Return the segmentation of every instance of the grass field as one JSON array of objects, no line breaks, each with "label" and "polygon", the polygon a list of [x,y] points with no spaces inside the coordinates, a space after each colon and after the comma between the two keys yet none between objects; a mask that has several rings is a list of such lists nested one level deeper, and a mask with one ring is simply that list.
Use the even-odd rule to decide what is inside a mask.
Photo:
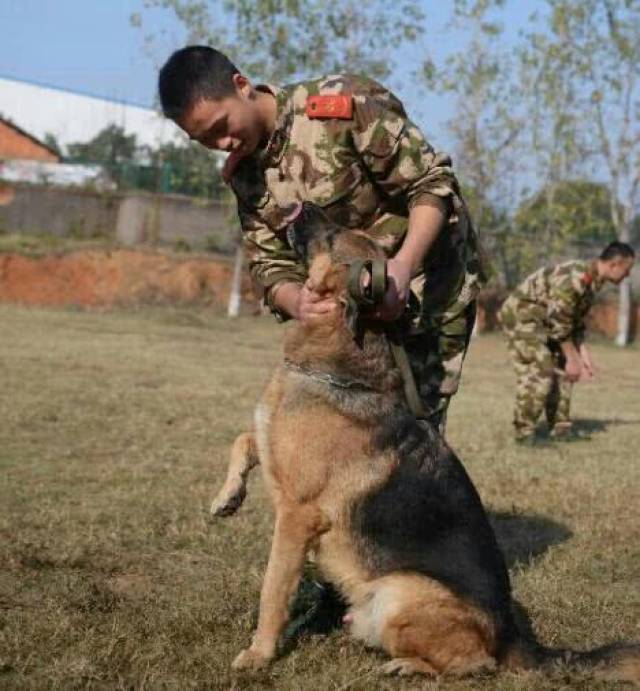
[{"label": "grass field", "polygon": [[[433,682],[382,677],[377,671],[384,659],[337,632],[328,637],[306,638],[268,671],[254,676],[232,674],[228,667],[235,654],[249,642],[273,518],[258,473],[251,479],[249,496],[236,518],[211,522],[207,509],[224,471],[229,442],[250,424],[252,409],[272,365],[278,361],[282,328],[267,319],[226,320],[201,311],[167,309],[105,314],[0,307],[0,689],[519,689],[618,688],[559,670],[550,678],[538,673],[505,674],[479,679]],[[502,341],[496,335],[475,339],[465,369],[462,389],[451,409],[448,437],[466,465],[489,509],[510,566],[515,595],[529,612],[534,629],[546,644],[585,647],[618,639],[640,639],[640,354],[637,348],[624,351],[605,345],[593,346],[600,379],[576,390],[573,413],[593,440],[541,450],[520,450],[511,441],[510,420],[514,382]]]}]

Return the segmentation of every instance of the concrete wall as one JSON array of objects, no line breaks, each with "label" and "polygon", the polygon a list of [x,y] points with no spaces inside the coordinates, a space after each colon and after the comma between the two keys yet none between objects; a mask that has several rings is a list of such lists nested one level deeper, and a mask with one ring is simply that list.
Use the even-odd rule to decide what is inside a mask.
[{"label": "concrete wall", "polygon": [[122,197],[119,205],[116,229],[116,239],[122,244],[130,246],[141,244],[183,245],[193,249],[214,249],[218,251],[227,252],[233,249],[236,236],[234,232],[236,221],[235,204],[197,201],[180,195],[163,195],[131,194]]},{"label": "concrete wall", "polygon": [[178,195],[127,194],[101,193],[78,189],[4,184],[0,207],[0,233],[50,234],[60,237],[103,237],[128,246],[141,244],[175,246],[185,249],[231,252],[235,245],[236,205],[196,200]]}]

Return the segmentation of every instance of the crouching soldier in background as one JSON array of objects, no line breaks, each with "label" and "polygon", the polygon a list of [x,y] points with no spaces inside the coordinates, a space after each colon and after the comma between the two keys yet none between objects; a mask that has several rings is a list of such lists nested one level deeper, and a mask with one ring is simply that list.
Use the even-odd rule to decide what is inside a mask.
[{"label": "crouching soldier in background", "polygon": [[570,261],[548,268],[542,268],[527,277],[504,302],[498,316],[508,340],[508,349],[513,360],[517,378],[517,387],[514,423],[517,442],[528,445],[536,445],[535,426],[544,408],[552,439],[571,440],[576,438],[569,415],[572,383],[593,378],[593,366],[589,352],[584,342],[585,318],[594,301],[595,294],[608,281],[618,285],[629,273],[636,257],[631,245],[613,241],[603,251],[598,259],[591,263],[583,261]]}]

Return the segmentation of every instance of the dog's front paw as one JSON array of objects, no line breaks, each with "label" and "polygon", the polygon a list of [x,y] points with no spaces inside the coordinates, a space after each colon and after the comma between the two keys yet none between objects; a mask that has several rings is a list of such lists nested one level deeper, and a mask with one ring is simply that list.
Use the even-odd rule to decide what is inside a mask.
[{"label": "dog's front paw", "polygon": [[240,482],[229,486],[225,485],[214,499],[211,506],[210,511],[213,516],[222,517],[233,515],[242,504],[246,496],[246,487],[244,483]]},{"label": "dog's front paw", "polygon": [[421,674],[427,676],[437,676],[436,670],[424,660],[417,658],[394,658],[382,666],[381,670],[383,674],[389,675],[412,676],[410,675]]},{"label": "dog's front paw", "polygon": [[235,670],[247,670],[254,671],[262,669],[268,665],[272,658],[267,656],[256,650],[251,648],[247,648],[240,653],[235,659],[232,664],[232,668]]}]

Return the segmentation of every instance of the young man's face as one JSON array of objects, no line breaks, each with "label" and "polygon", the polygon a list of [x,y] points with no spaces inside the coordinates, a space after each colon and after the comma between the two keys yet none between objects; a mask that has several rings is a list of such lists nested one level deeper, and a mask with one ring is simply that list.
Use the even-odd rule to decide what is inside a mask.
[{"label": "young man's face", "polygon": [[629,274],[634,263],[634,258],[617,257],[608,262],[608,279],[615,284],[621,283]]},{"label": "young man's face", "polygon": [[177,124],[193,139],[209,149],[233,153],[235,158],[241,158],[254,152],[265,136],[265,128],[254,101],[251,97],[251,87],[247,80],[239,75],[234,75],[234,81],[236,88],[235,94],[219,99],[201,99],[188,108],[182,116],[177,120]]}]

